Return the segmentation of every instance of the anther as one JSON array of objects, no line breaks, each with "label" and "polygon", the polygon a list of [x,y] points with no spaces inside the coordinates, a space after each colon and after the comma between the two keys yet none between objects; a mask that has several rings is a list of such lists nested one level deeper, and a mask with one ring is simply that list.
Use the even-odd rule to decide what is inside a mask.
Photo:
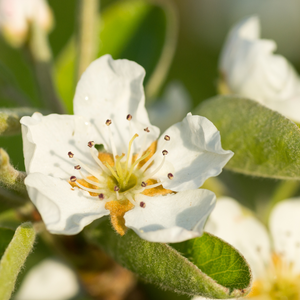
[{"label": "anther", "polygon": [[104,194],[102,193],[101,192],[98,196],[99,199],[102,200],[104,199]]},{"label": "anther", "polygon": [[68,153],[69,158],[73,158],[74,156],[74,155],[70,150]]},{"label": "anther", "polygon": [[167,175],[170,180],[172,180],[174,176],[172,173],[168,173],[168,175]]},{"label": "anther", "polygon": [[126,117],[126,118],[129,122],[132,118],[132,115],[130,114],[129,113]]},{"label": "anther", "polygon": [[109,119],[107,119],[105,123],[107,126],[111,125],[112,123],[113,122]]},{"label": "anther", "polygon": [[87,145],[88,145],[88,147],[92,148],[94,145],[95,144],[94,141],[89,141]]},{"label": "anther", "polygon": [[170,136],[166,135],[165,134],[164,138],[166,141],[170,141]]},{"label": "anther", "polygon": [[147,127],[143,130],[148,133],[150,132],[150,131],[148,127]]},{"label": "anther", "polygon": [[76,165],[75,167],[74,165],[74,169],[79,170],[81,169],[81,166],[80,165]]},{"label": "anther", "polygon": [[146,203],[144,202],[140,202],[140,207],[145,208],[146,207]]},{"label": "anther", "polygon": [[76,176],[71,176],[70,179],[71,182],[75,182],[77,180]]},{"label": "anther", "polygon": [[117,192],[121,189],[117,186],[115,186],[114,189],[115,192]]},{"label": "anther", "polygon": [[168,154],[168,151],[167,150],[163,150],[162,153],[164,156]]},{"label": "anther", "polygon": [[146,187],[147,185],[147,183],[143,181],[141,184],[142,187]]}]

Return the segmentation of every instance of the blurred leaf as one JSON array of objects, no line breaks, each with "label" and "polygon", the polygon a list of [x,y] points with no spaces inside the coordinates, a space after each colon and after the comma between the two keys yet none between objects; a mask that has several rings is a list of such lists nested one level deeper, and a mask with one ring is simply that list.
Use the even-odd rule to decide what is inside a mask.
[{"label": "blurred leaf", "polygon": [[[140,239],[131,229],[122,237],[114,232],[108,221],[102,221],[98,227],[89,226],[90,231],[86,230],[87,237],[102,248],[120,264],[130,270],[136,273],[146,281],[160,285],[163,288],[171,290],[175,292],[193,295],[200,295],[211,298],[230,298],[239,297],[246,294],[249,290],[250,279],[251,277],[249,267],[240,254],[232,247],[216,237],[205,233],[203,237],[187,242],[172,246],[179,247],[182,252],[192,257],[196,266],[189,261],[173,248],[166,244],[158,243],[153,243]],[[197,266],[201,266],[204,270],[200,270]]]},{"label": "blurred leaf", "polygon": [[[170,13],[167,6],[162,7],[153,5],[148,2],[140,0],[128,0],[126,1],[120,1],[110,6],[102,12],[100,20],[101,26],[99,26],[100,45],[98,55],[111,54],[114,59],[125,58],[136,62],[143,66],[146,70],[145,85],[155,69],[160,59],[166,36],[168,19],[167,17]],[[74,38],[72,38],[56,61],[55,68],[55,81],[60,95],[67,107],[69,113],[72,113],[72,102],[74,95],[76,84],[74,81],[75,63],[76,55]],[[168,54],[169,61],[173,56],[173,52]],[[168,69],[169,64],[164,67]]]},{"label": "blurred leaf", "polygon": [[0,300],[9,300],[14,289],[16,280],[19,273],[28,255],[31,251],[34,243],[35,237],[35,232],[31,223],[27,222],[19,226],[14,235],[12,239],[1,258],[0,265]]},{"label": "blurred leaf", "polygon": [[[16,211],[12,209],[8,210],[2,212],[0,208],[0,227],[8,228],[11,229],[16,230],[18,226],[19,226],[21,222],[18,220]],[[1,239],[0,241],[0,243],[2,239],[2,235],[0,234]],[[3,253],[1,254],[0,252],[0,257],[1,257]],[[1,249],[0,251],[1,253]]]},{"label": "blurred leaf", "polygon": [[0,224],[0,258],[2,257],[8,245],[12,239],[14,234],[14,230],[13,230],[9,228],[3,227]]},{"label": "blurred leaf", "polygon": [[223,148],[232,150],[235,154],[225,167],[231,170],[249,175],[282,179],[300,179],[300,129],[291,121],[278,113],[267,108],[254,101],[242,98],[231,96],[219,96],[206,101],[197,108],[194,113],[207,117],[220,130]]}]

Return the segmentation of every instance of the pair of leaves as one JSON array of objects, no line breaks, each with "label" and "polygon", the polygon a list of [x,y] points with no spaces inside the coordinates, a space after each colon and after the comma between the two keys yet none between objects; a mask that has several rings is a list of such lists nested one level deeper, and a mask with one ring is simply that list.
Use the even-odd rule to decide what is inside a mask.
[{"label": "pair of leaves", "polygon": [[217,127],[221,134],[222,144],[223,148],[232,150],[235,153],[233,157],[225,167],[229,169],[237,172],[255,176],[266,177],[280,179],[300,179],[300,130],[298,126],[290,120],[280,114],[265,107],[254,101],[247,99],[234,96],[219,96],[208,100],[201,104],[193,113],[207,117]]},{"label": "pair of leaves", "polygon": [[168,245],[166,244],[149,242],[141,239],[131,230],[122,237],[115,233],[111,227],[110,223],[106,220],[91,225],[85,232],[88,239],[100,247],[116,260],[120,264],[130,270],[138,274],[141,278],[176,292],[192,295],[200,295],[204,297],[215,298],[233,298],[242,296],[247,294],[250,288],[251,276],[249,268],[243,257],[231,246],[215,236],[205,233],[202,237],[181,243]]}]

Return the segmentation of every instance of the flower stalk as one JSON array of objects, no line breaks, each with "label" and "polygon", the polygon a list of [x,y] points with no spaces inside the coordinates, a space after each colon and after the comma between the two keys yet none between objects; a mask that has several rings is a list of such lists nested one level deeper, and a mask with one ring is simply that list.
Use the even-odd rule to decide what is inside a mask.
[{"label": "flower stalk", "polygon": [[31,57],[33,61],[34,66],[37,80],[39,85],[41,97],[44,103],[44,106],[54,112],[61,113],[65,113],[65,110],[56,92],[52,76],[52,71],[51,67],[52,63],[52,56],[50,47],[47,39],[47,35],[43,29],[35,22],[32,22],[31,27],[31,35],[29,41],[29,49]]},{"label": "flower stalk", "polygon": [[77,63],[76,78],[78,82],[82,74],[89,65],[96,57],[99,43],[97,35],[98,31],[99,17],[99,0],[88,0],[90,1],[82,0],[78,0],[78,21],[77,40],[78,58]]},{"label": "flower stalk", "polygon": [[15,190],[22,193],[26,193],[26,188],[24,182],[26,175],[25,173],[17,170],[13,167],[10,163],[9,155],[7,153],[4,149],[0,148],[0,184],[11,190]]}]

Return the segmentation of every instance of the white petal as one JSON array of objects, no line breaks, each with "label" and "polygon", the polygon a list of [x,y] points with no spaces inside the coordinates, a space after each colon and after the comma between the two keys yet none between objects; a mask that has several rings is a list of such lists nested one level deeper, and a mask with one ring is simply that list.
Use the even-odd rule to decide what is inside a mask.
[{"label": "white petal", "polygon": [[38,173],[32,173],[26,177],[25,182],[30,198],[37,208],[40,213],[47,228],[51,233],[69,235],[77,234],[79,232],[86,226],[96,219],[109,214],[109,211],[104,208],[105,202],[100,200],[96,197],[92,197],[86,192],[78,189],[72,190],[70,184],[65,180],[55,178]]},{"label": "white petal", "polygon": [[270,262],[271,257],[270,240],[267,231],[263,225],[247,211],[233,199],[225,197],[217,200],[216,208],[214,210],[208,220],[205,230],[225,240],[239,250],[249,263],[255,278],[263,277],[266,271],[266,267]]},{"label": "white petal", "polygon": [[82,162],[91,166],[97,166],[91,155],[87,143],[92,140],[100,144],[102,143],[101,139],[92,135],[90,126],[87,125],[83,117],[77,116],[58,115],[54,114],[47,116],[43,116],[40,114],[36,113],[31,117],[24,117],[21,119],[23,140],[23,150],[24,154],[26,171],[30,173],[36,172],[56,177],[67,178],[74,174],[74,166],[79,164],[75,160],[69,158],[68,153],[70,151]]},{"label": "white petal", "polygon": [[292,198],[279,203],[274,208],[270,216],[270,224],[269,222],[270,229],[273,239],[275,251],[280,254],[286,259],[294,265],[294,270],[299,273],[300,271],[300,205],[300,198]]},{"label": "white petal", "polygon": [[[145,134],[144,130],[147,126],[150,130],[145,148],[149,146],[152,141],[156,140],[159,134],[159,129],[150,124],[147,113],[144,106],[145,102],[144,92],[142,83],[145,75],[144,69],[134,62],[126,60],[113,60],[110,55],[105,55],[95,61],[90,65],[82,76],[77,86],[74,101],[74,114],[84,116],[95,126],[95,130],[101,133],[104,141],[105,148],[112,153],[112,148],[109,137],[109,129],[111,130],[115,146],[118,154],[126,153],[130,139],[136,132],[140,136],[133,145],[134,152],[138,152],[142,144],[143,137],[140,137]],[[105,124],[106,119],[111,119],[112,123],[108,128]],[[128,121],[125,116],[132,114],[132,120]]]},{"label": "white petal", "polygon": [[23,281],[19,290],[14,299],[17,300],[63,300],[72,298],[79,293],[80,286],[75,274],[73,270],[66,265],[60,262],[53,259],[45,259],[30,270]]},{"label": "white petal", "polygon": [[163,131],[167,129],[170,126],[182,120],[190,110],[191,108],[192,101],[188,92],[182,83],[174,81],[167,86],[161,99],[157,99],[148,109],[149,116],[151,123],[159,127]]},{"label": "white petal", "polygon": [[[148,197],[140,194],[136,198],[137,205],[131,210],[126,213],[124,217],[126,226],[132,229],[142,238],[152,242],[175,243],[197,237],[202,235],[204,225],[207,218],[215,206],[215,195],[210,191],[201,189],[199,190],[193,190],[155,197]],[[144,202],[145,207],[141,207],[140,202]]]},{"label": "white petal", "polygon": [[[161,151],[165,149],[169,152],[165,157],[166,162],[159,172],[154,177],[162,181],[164,188],[170,189],[176,191],[180,191],[197,188],[201,186],[207,178],[219,175],[224,166],[232,156],[234,152],[222,150],[221,141],[219,132],[213,124],[207,119],[203,117],[188,114],[182,122],[175,124],[165,131],[165,132],[160,138],[158,144],[158,150],[157,155],[161,155]],[[156,159],[154,165],[151,170],[155,169],[162,159]],[[164,135],[170,136],[170,141],[164,141]],[[174,176],[171,181],[167,176],[171,172]]]},{"label": "white petal", "polygon": [[296,121],[300,121],[299,106],[300,108],[300,80],[298,75],[289,62],[282,56],[272,54],[276,49],[276,45],[274,41],[265,40],[259,39],[260,32],[259,19],[256,17],[250,17],[237,24],[231,31],[222,52],[219,68],[231,93],[251,98],[284,115]]}]

